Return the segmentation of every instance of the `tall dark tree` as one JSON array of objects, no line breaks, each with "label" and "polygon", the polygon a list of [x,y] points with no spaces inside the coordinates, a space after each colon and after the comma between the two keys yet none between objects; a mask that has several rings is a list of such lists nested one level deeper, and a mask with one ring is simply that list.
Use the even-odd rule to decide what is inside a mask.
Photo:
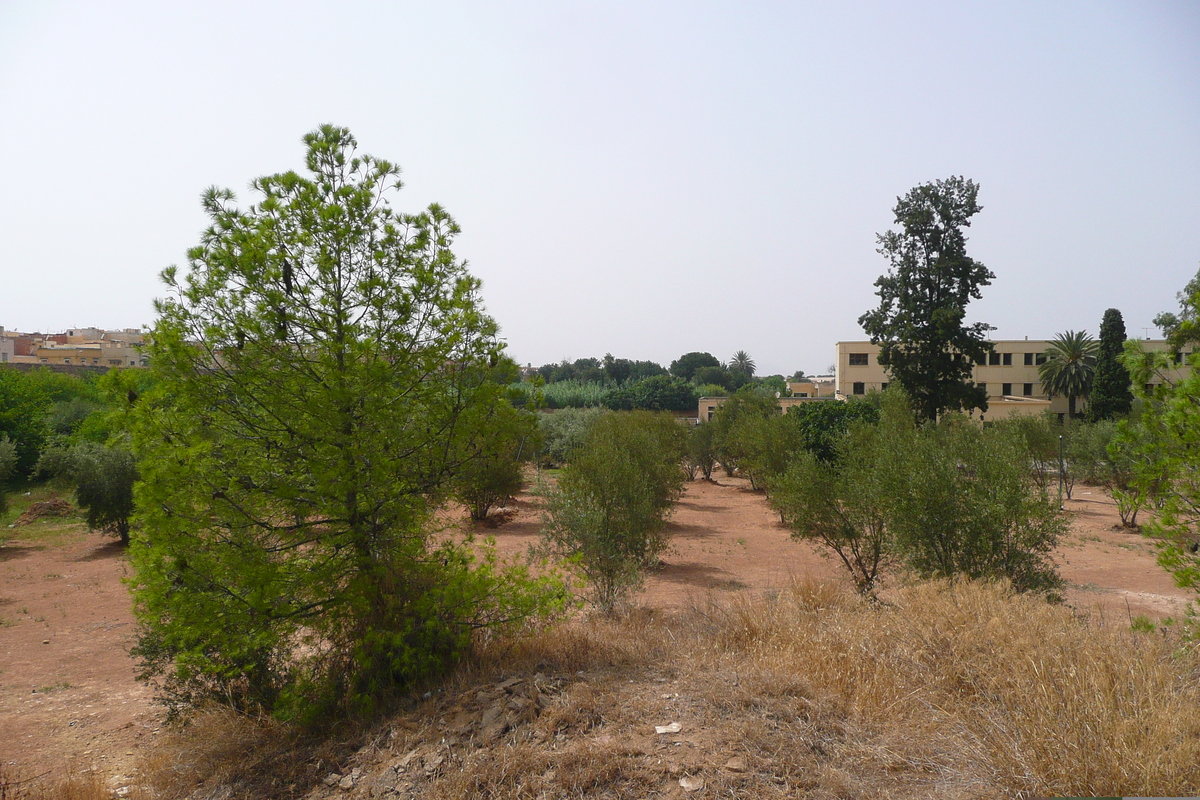
[{"label": "tall dark tree", "polygon": [[1126,331],[1121,312],[1117,309],[1111,308],[1105,312],[1100,329],[1100,339],[1092,390],[1087,411],[1088,419],[1093,422],[1128,415],[1132,405],[1131,377],[1122,360]]},{"label": "tall dark tree", "polygon": [[989,285],[995,274],[966,254],[964,230],[981,207],[977,202],[978,184],[959,176],[918,186],[896,202],[895,222],[902,229],[878,235],[878,252],[890,260],[890,270],[875,282],[881,305],[858,319],[873,343],[881,346],[879,363],[888,368],[892,381],[902,386],[911,398],[919,418],[934,420],[945,411],[987,407],[986,392],[968,382],[974,362],[981,361],[992,348],[985,336],[992,327],[985,323],[964,324],[965,310],[971,299],[981,298],[980,287]]},{"label": "tall dark tree", "polygon": [[691,352],[681,356],[670,364],[669,373],[685,380],[691,380],[697,370],[703,367],[724,367],[715,356],[706,352]]}]

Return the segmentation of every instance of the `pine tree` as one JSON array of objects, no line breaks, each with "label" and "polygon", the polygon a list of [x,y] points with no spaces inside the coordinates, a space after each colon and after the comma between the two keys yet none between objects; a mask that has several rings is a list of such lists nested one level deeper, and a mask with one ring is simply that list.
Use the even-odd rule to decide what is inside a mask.
[{"label": "pine tree", "polygon": [[1132,397],[1130,375],[1122,360],[1126,332],[1121,311],[1111,307],[1105,312],[1100,330],[1100,341],[1092,392],[1089,399],[1088,419],[1093,422],[1127,415],[1131,409]]}]

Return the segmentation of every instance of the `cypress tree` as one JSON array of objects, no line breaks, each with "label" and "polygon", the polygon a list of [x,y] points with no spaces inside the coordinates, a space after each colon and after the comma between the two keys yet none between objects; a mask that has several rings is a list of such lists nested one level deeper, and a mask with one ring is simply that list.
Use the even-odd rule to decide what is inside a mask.
[{"label": "cypress tree", "polygon": [[1130,374],[1121,360],[1126,333],[1122,315],[1119,310],[1111,308],[1105,312],[1100,330],[1100,343],[1092,392],[1089,399],[1088,419],[1093,422],[1126,415],[1130,412],[1132,399]]}]

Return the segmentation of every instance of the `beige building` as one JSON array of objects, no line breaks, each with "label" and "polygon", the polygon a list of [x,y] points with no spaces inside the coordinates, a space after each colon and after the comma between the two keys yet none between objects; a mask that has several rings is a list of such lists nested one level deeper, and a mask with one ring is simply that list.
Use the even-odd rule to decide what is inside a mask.
[{"label": "beige building", "polygon": [[[1037,414],[1047,410],[1062,415],[1068,411],[1068,399],[1060,396],[1050,397],[1040,380],[1037,368],[1045,362],[1045,351],[1052,345],[1049,340],[993,340],[994,351],[988,356],[987,363],[974,365],[971,379],[977,385],[985,388],[988,395],[988,411],[981,415],[985,420],[995,420],[1017,415]],[[887,370],[878,363],[879,346],[866,341],[837,342],[835,383],[837,395],[841,400],[886,388],[889,381]],[[1160,377],[1173,381],[1183,376],[1186,353],[1177,358],[1178,368]],[[1170,348],[1164,340],[1142,340],[1143,346],[1152,351],[1166,351]],[[1087,406],[1085,401],[1077,400],[1077,412]]]},{"label": "beige building", "polygon": [[119,331],[105,331],[94,328],[69,330],[66,334],[46,339],[37,346],[35,356],[36,363],[48,364],[108,367],[143,367],[148,365],[148,358],[142,351],[141,347],[144,342],[144,335],[138,329],[127,329]]}]

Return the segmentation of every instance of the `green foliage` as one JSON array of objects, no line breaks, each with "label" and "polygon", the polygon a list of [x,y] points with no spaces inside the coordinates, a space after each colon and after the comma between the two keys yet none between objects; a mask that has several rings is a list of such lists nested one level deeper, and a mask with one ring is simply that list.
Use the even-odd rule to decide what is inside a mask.
[{"label": "green foliage", "polygon": [[1200,271],[1199,271],[1177,295],[1180,308],[1179,313],[1167,312],[1161,313],[1154,318],[1153,324],[1161,329],[1174,351],[1178,352],[1184,345],[1200,342]]},{"label": "green foliage", "polygon": [[892,556],[888,521],[889,501],[882,462],[888,452],[880,444],[874,424],[860,420],[853,422],[853,428],[837,437],[835,444],[836,456],[823,461],[812,451],[799,453],[782,474],[773,481],[767,498],[797,539],[804,539],[817,543],[836,556],[847,570],[859,594],[872,596],[881,572]]},{"label": "green foliage", "polygon": [[8,437],[15,447],[16,455],[15,475],[26,476],[31,474],[48,435],[45,412],[50,400],[45,388],[33,376],[42,370],[24,373],[15,369],[0,368],[0,434]]},{"label": "green foliage", "polygon": [[1078,397],[1086,397],[1091,390],[1095,372],[1098,343],[1084,331],[1068,331],[1057,335],[1045,352],[1046,360],[1038,369],[1040,379],[1049,394],[1067,396],[1069,403],[1069,418],[1076,419],[1076,401]]},{"label": "green foliage", "polygon": [[1107,420],[1093,423],[1082,423],[1069,424],[1062,429],[1065,437],[1065,456],[1068,474],[1076,480],[1093,485],[1111,485],[1115,478],[1116,465],[1110,460],[1108,448],[1116,432],[1116,423]]},{"label": "green foliage", "polygon": [[477,283],[451,249],[458,225],[436,204],[419,214],[396,214],[386,200],[399,185],[398,168],[383,160],[355,154],[355,139],[344,129],[325,126],[305,137],[307,176],[291,171],[254,180],[260,202],[240,210],[227,190],[209,189],[202,200],[211,225],[188,255],[190,272],[163,271],[171,298],[160,302],[149,351],[159,384],[131,404],[141,481],[137,487],[137,521],[130,552],[139,637],[136,649],[147,676],[165,675],[167,697],[183,704],[205,697],[311,720],[334,709],[369,713],[387,693],[427,680],[462,654],[479,628],[516,625],[562,606],[554,577],[532,580],[522,569],[502,567],[466,543],[433,539],[432,518],[504,393],[488,373],[500,355],[495,323],[482,311]]},{"label": "green foliage", "polygon": [[593,422],[605,413],[599,408],[568,408],[548,413],[539,413],[539,429],[541,436],[541,446],[538,457],[540,465],[547,467],[559,467],[565,465],[582,445]]},{"label": "green foliage", "polygon": [[717,456],[715,442],[715,427],[708,423],[702,423],[693,427],[688,433],[687,448],[687,464],[693,476],[695,471],[699,470],[704,480],[712,481],[712,473],[715,467]]},{"label": "green foliage", "polygon": [[967,576],[973,578],[1007,578],[1017,590],[1057,591],[1062,585],[1050,555],[1066,525],[1049,493],[1031,482],[1027,467],[1029,456],[1020,438],[1003,429],[983,429],[963,419],[949,418],[934,428],[915,428],[886,418],[880,426],[882,445],[887,448],[886,490],[890,498],[890,528],[897,550],[909,567],[922,577]]},{"label": "green foliage", "polygon": [[694,371],[692,382],[699,386],[717,386],[721,388],[717,396],[722,396],[744,384],[745,376],[740,375],[736,376],[720,366],[703,366]]},{"label": "green foliage", "polygon": [[756,369],[756,364],[747,352],[743,350],[738,350],[731,359],[726,368],[732,373],[739,373],[748,379],[753,377]]},{"label": "green foliage", "polygon": [[[717,409],[711,421],[702,424],[714,426],[713,437],[717,458],[728,475],[732,476],[742,466],[748,457],[752,458],[761,439],[761,429],[756,422],[779,415],[779,406],[775,398],[748,387],[736,393]],[[756,476],[752,475],[752,485]]]},{"label": "green foliage", "polygon": [[717,384],[697,384],[696,389],[697,397],[724,397],[728,396],[730,392],[727,387]]},{"label": "green foliage", "polygon": [[[1127,503],[1134,492],[1158,505],[1157,514],[1142,530],[1157,539],[1160,564],[1172,573],[1178,586],[1200,590],[1200,421],[1200,354],[1193,350],[1185,377],[1173,383],[1167,379],[1172,365],[1165,354],[1148,353],[1136,342],[1127,342],[1123,361],[1129,370],[1141,405],[1141,414],[1122,421],[1109,452],[1119,454],[1123,449],[1134,461],[1134,478],[1125,491]],[[1180,292],[1181,313],[1163,323],[1161,314],[1154,323],[1165,326],[1175,348],[1196,340],[1196,320],[1200,318],[1200,274]],[[1159,380],[1159,388],[1150,395],[1143,386]]]},{"label": "green foliage", "polygon": [[986,393],[968,382],[975,362],[982,361],[991,348],[985,337],[991,327],[985,323],[963,324],[969,300],[981,298],[980,287],[989,285],[995,274],[966,254],[964,230],[981,207],[977,203],[978,186],[972,181],[954,177],[914,187],[894,208],[895,223],[903,229],[878,235],[879,252],[890,261],[891,270],[876,281],[881,305],[858,319],[873,343],[880,345],[879,363],[888,367],[892,382],[907,390],[921,419],[935,421],[945,410],[987,409]]},{"label": "green foliage", "polygon": [[607,383],[597,380],[584,381],[569,379],[546,384],[542,389],[546,403],[546,407],[554,409],[596,407],[603,405],[604,400],[611,388]]},{"label": "green foliage", "polygon": [[1126,332],[1121,311],[1109,308],[1105,313],[1100,328],[1100,337],[1093,382],[1087,410],[1088,420],[1095,422],[1129,415],[1132,406],[1131,377],[1122,360],[1126,338]]},{"label": "green foliage", "polygon": [[778,393],[780,397],[791,397],[791,391],[782,375],[773,375],[762,378],[758,381],[760,388],[769,393]]},{"label": "green foliage", "polygon": [[691,381],[698,370],[704,367],[714,367],[724,369],[720,361],[714,356],[706,352],[690,352],[681,356],[670,364],[668,370],[671,374],[684,380]]},{"label": "green foliage", "polygon": [[497,404],[484,419],[477,434],[466,446],[466,456],[453,481],[454,493],[457,499],[467,507],[472,520],[483,521],[493,507],[506,504],[508,499],[520,490],[524,482],[524,464],[531,459],[541,444],[537,415],[533,412],[516,410],[506,402]]},{"label": "green foliage", "polygon": [[891,562],[903,565],[922,577],[1008,578],[1018,590],[1055,591],[1061,584],[1049,555],[1065,525],[1047,491],[1032,482],[1027,468],[1031,457],[1019,432],[1003,427],[984,429],[957,415],[946,415],[939,424],[917,427],[906,396],[890,389],[881,399],[882,410],[878,422],[856,419],[834,443],[833,457],[824,462],[810,451],[798,458],[769,486],[769,500],[797,537],[814,540],[839,558],[862,593],[873,592],[881,569]]},{"label": "green foliage", "polygon": [[602,405],[614,410],[688,411],[696,409],[699,397],[694,387],[686,381],[670,375],[659,375],[646,378],[609,391],[603,398]]},{"label": "green foliage", "polygon": [[6,434],[0,434],[0,516],[7,512],[7,502],[4,484],[10,479],[15,472],[18,460],[16,445],[10,440]]},{"label": "green foliage", "polygon": [[619,601],[640,582],[643,570],[656,562],[667,542],[662,530],[683,486],[684,475],[681,468],[687,432],[669,415],[637,411],[605,414],[595,419],[580,450],[561,472],[556,489],[549,494],[543,528],[544,547],[569,559],[590,583],[595,604],[606,613],[611,613]]},{"label": "green foliage", "polygon": [[864,399],[852,399],[846,402],[823,400],[803,403],[788,409],[786,416],[797,428],[799,435],[799,447],[815,456],[824,463],[831,463],[836,459],[836,444],[855,422],[874,423],[879,420],[879,407]]},{"label": "green foliage", "polygon": [[105,532],[118,537],[124,545],[130,542],[130,521],[134,511],[134,486],[139,476],[135,457],[128,449],[84,443],[68,447],[52,446],[43,451],[37,465],[37,473],[57,478],[74,487],[76,504],[85,511],[88,530]]}]

